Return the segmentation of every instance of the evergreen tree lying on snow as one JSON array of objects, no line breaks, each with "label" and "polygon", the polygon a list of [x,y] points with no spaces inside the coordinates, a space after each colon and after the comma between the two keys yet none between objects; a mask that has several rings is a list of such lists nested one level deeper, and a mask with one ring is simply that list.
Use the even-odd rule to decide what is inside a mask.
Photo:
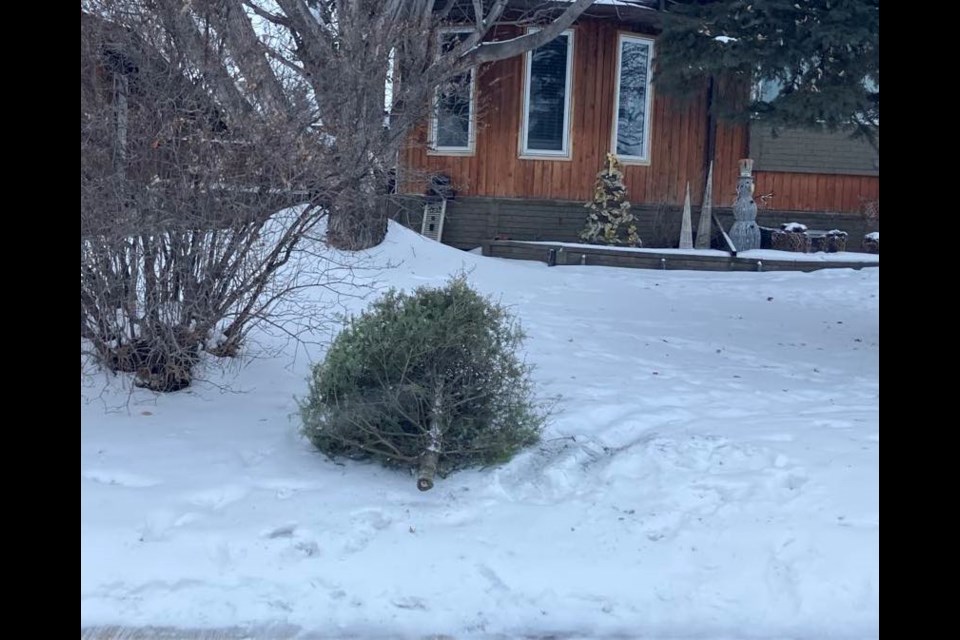
[{"label": "evergreen tree lying on snow", "polygon": [[324,361],[314,367],[308,397],[300,402],[303,432],[318,449],[332,457],[371,458],[388,465],[418,469],[418,486],[422,491],[432,487],[434,475],[466,467],[508,461],[519,449],[536,441],[546,416],[534,400],[529,368],[516,355],[524,336],[519,326],[505,308],[481,296],[467,285],[465,278],[459,276],[442,288],[420,288],[409,294],[392,290],[349,324],[330,347]]}]

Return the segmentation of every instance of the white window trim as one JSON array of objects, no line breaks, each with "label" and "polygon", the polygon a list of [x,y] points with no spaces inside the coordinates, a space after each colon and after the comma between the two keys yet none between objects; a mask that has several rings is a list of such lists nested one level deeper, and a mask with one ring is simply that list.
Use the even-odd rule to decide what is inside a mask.
[{"label": "white window trim", "polygon": [[[572,137],[571,130],[573,102],[574,29],[567,29],[556,37],[568,37],[566,69],[566,85],[563,128],[562,149],[558,151],[527,149],[527,136],[529,124],[529,111],[531,76],[533,51],[528,51],[525,55],[524,85],[519,144],[519,158],[524,159],[546,159],[567,160],[571,159],[572,151]],[[528,33],[538,31],[538,28],[529,28]]]},{"label": "white window trim", "polygon": [[[434,93],[434,104],[428,124],[428,142],[427,155],[474,156],[476,143],[476,66],[469,69],[470,75],[470,110],[468,122],[468,142],[466,147],[441,146],[437,145],[438,122],[437,111],[440,90],[439,86]],[[472,33],[474,29],[459,27],[448,27],[438,30],[438,52],[442,44],[443,34],[456,33]]]},{"label": "white window trim", "polygon": [[[634,34],[620,33],[617,40],[617,59],[615,77],[615,89],[613,107],[613,123],[611,135],[611,148],[618,159],[624,164],[645,165],[651,165],[650,150],[651,146],[653,117],[652,108],[653,87],[652,82],[652,68],[655,52],[654,48],[655,44],[654,39]],[[644,112],[645,116],[644,147],[642,156],[630,156],[616,153],[619,123],[619,110],[621,83],[621,67],[623,48],[623,43],[627,40],[644,41],[649,47],[649,51],[645,98],[646,102]]]}]

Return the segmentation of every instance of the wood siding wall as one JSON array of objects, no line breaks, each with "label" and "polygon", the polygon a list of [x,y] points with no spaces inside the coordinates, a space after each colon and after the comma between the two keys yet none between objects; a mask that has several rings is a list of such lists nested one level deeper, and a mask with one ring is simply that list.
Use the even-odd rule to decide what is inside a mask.
[{"label": "wood siding wall", "polygon": [[[522,56],[484,66],[478,73],[478,121],[475,151],[472,155],[448,156],[428,154],[426,126],[417,131],[401,158],[400,189],[407,193],[423,193],[429,173],[448,174],[461,195],[549,200],[587,201],[591,196],[595,179],[611,146],[615,94],[618,23],[597,20],[578,23],[574,28],[574,66],[572,76],[571,159],[519,159],[518,142],[521,124],[524,60]],[[654,87],[651,127],[651,164],[624,166],[628,197],[633,203],[681,205],[686,184],[689,180],[693,203],[698,206],[703,196],[707,116],[705,99],[684,103],[659,95]],[[857,211],[862,199],[879,199],[879,177],[758,172],[758,193],[775,192],[770,207],[809,211]],[[738,160],[747,156],[749,145],[747,126],[718,125],[714,171],[714,201],[717,206],[729,206],[734,200]]]},{"label": "wood siding wall", "polygon": [[[615,22],[589,21],[574,26],[574,63],[572,76],[571,159],[519,159],[518,144],[522,113],[524,60],[522,56],[489,65],[478,73],[478,122],[476,147],[474,156],[430,156],[426,149],[426,130],[420,131],[405,155],[403,167],[422,172],[444,172],[452,177],[458,190],[464,195],[570,200],[587,200],[592,192],[596,174],[602,167],[611,145],[618,28]],[[651,164],[647,166],[627,165],[624,172],[630,199],[637,202],[681,202],[686,180],[691,180],[691,189],[702,192],[706,116],[704,100],[681,104],[658,96],[654,93],[651,127]],[[421,192],[423,188],[414,186],[410,191]]]},{"label": "wood siding wall", "polygon": [[772,193],[772,197],[767,200],[764,206],[774,209],[805,211],[860,212],[865,202],[879,200],[879,176],[837,175],[757,171],[756,176],[756,185],[755,196],[760,204],[759,196]]}]

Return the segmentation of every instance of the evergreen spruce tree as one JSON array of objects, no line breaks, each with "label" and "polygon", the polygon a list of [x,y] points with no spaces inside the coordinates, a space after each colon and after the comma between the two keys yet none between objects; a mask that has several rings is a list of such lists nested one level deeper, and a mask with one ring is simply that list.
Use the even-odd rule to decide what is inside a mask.
[{"label": "evergreen spruce tree", "polygon": [[592,211],[588,214],[586,225],[580,236],[586,243],[641,247],[642,242],[638,234],[634,216],[630,211],[630,203],[627,199],[627,193],[619,163],[614,155],[608,153],[606,167],[598,173],[592,201],[584,205]]},{"label": "evergreen spruce tree", "polygon": [[[677,95],[700,95],[709,80],[715,81],[714,114],[724,118],[744,121],[757,115],[774,127],[798,127],[811,129],[848,130],[874,140],[879,127],[879,0],[674,0],[664,14],[664,32],[657,42],[658,70],[654,81],[660,90]],[[748,100],[747,86],[755,88]]]}]

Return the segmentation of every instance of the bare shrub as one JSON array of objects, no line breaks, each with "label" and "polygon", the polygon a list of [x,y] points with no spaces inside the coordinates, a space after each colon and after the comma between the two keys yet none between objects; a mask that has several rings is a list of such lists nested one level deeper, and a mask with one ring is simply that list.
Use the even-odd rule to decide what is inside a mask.
[{"label": "bare shrub", "polygon": [[[81,334],[98,360],[111,370],[134,372],[138,384],[160,391],[175,391],[188,385],[203,349],[217,355],[235,355],[252,325],[265,318],[284,296],[302,284],[295,271],[278,278],[301,240],[323,219],[326,192],[321,177],[325,159],[304,124],[307,113],[259,114],[228,120],[191,67],[177,64],[176,50],[159,30],[144,24],[138,29],[98,16],[82,15],[81,40]],[[308,203],[288,210],[295,201]]]}]

